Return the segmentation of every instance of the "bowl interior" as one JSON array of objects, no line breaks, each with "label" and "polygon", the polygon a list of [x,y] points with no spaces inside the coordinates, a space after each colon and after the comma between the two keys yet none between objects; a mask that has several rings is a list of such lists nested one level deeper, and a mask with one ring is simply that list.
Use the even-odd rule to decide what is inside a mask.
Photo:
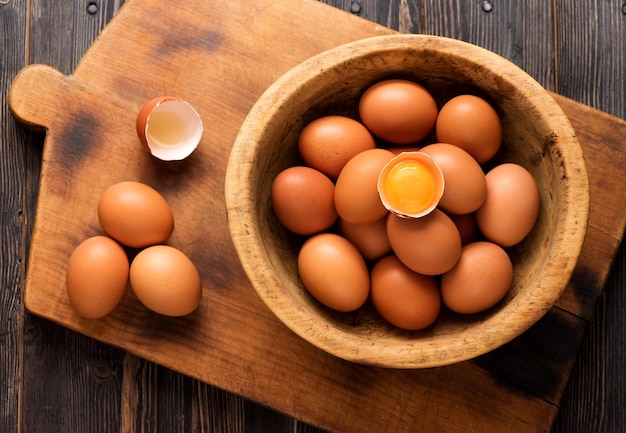
[{"label": "bowl interior", "polygon": [[[470,44],[445,38],[419,35],[394,35],[368,39],[345,45],[311,58],[285,74],[264,93],[245,120],[232,151],[226,178],[226,201],[232,238],[244,268],[255,289],[274,313],[292,330],[316,346],[344,359],[371,365],[400,368],[415,368],[442,365],[468,359],[489,351],[514,338],[538,320],[560,295],[571,275],[581,248],[588,216],[588,192],[587,175],[581,151],[567,118],[546,91],[522,70],[495,54]],[[297,136],[307,123],[323,115],[339,114],[358,119],[357,102],[364,90],[375,82],[392,77],[408,78],[425,86],[434,96],[440,107],[453,96],[465,93],[475,94],[488,100],[501,116],[504,134],[503,146],[491,163],[516,162],[527,168],[536,180],[541,195],[541,210],[535,227],[524,241],[509,250],[514,264],[514,280],[507,297],[497,306],[482,314],[462,316],[444,310],[434,325],[423,331],[403,331],[388,324],[368,304],[354,313],[336,313],[323,306],[310,296],[298,278],[296,262],[298,250],[304,239],[289,232],[278,222],[271,209],[270,190],[274,176],[289,166],[302,163],[297,150]]]}]

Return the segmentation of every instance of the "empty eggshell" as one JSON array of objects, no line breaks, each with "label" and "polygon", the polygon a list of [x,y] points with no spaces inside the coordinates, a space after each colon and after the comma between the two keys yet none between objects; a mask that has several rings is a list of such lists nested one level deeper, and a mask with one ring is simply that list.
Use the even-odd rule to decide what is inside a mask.
[{"label": "empty eggshell", "polygon": [[161,160],[168,161],[175,161],[185,159],[198,147],[203,131],[202,121],[196,110],[186,101],[180,98],[168,96],[164,96],[153,99],[145,104],[139,112],[136,121],[137,134],[142,143],[152,155]]}]

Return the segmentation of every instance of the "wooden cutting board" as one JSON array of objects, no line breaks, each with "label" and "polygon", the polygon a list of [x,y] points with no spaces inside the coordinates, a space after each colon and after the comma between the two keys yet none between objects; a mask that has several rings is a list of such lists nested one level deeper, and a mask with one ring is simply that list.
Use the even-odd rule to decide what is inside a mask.
[{"label": "wooden cutting board", "polygon": [[[45,65],[28,66],[16,77],[9,94],[9,106],[20,122],[46,130],[41,181],[24,297],[26,307],[35,314],[102,341],[330,431],[343,432],[528,432],[549,431],[586,327],[605,282],[625,229],[626,122],[554,94],[576,129],[589,167],[591,186],[590,227],[575,274],[561,299],[538,324],[508,345],[470,362],[423,370],[388,370],[351,364],[321,352],[292,333],[272,315],[249,284],[230,242],[223,196],[224,176],[230,149],[245,115],[262,92],[280,75],[304,59],[339,44],[393,31],[312,0],[230,1],[226,2],[128,0],[69,77]],[[121,180],[138,180],[156,187],[172,205],[177,225],[170,243],[184,251],[198,265],[203,281],[203,301],[198,311],[184,318],[166,318],[147,311],[129,292],[112,315],[100,320],[83,320],[75,314],[68,302],[64,283],[65,263],[76,245],[89,236],[101,233],[95,209],[100,194],[110,185]],[[206,129],[198,151],[180,163],[162,163],[146,155],[135,134],[134,119],[141,105],[153,97],[167,94],[184,97],[200,112]]]}]

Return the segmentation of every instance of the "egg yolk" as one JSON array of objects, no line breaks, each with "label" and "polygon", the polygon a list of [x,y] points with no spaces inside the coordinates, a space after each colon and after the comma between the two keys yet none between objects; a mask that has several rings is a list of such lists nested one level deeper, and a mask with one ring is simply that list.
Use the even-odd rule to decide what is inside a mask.
[{"label": "egg yolk", "polygon": [[428,167],[418,161],[412,160],[406,160],[400,162],[391,168],[387,175],[384,186],[389,204],[398,211],[407,214],[413,214],[421,212],[431,204],[434,197],[436,187],[434,178]]}]

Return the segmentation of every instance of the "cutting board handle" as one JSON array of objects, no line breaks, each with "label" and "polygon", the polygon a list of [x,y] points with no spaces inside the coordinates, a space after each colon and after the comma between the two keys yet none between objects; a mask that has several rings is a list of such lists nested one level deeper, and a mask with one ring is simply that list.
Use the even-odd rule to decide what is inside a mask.
[{"label": "cutting board handle", "polygon": [[40,64],[33,64],[24,68],[15,76],[8,93],[8,107],[17,119],[28,127],[38,130],[47,130],[53,122],[54,117],[58,114],[63,104],[72,93],[71,78],[52,67]]}]

